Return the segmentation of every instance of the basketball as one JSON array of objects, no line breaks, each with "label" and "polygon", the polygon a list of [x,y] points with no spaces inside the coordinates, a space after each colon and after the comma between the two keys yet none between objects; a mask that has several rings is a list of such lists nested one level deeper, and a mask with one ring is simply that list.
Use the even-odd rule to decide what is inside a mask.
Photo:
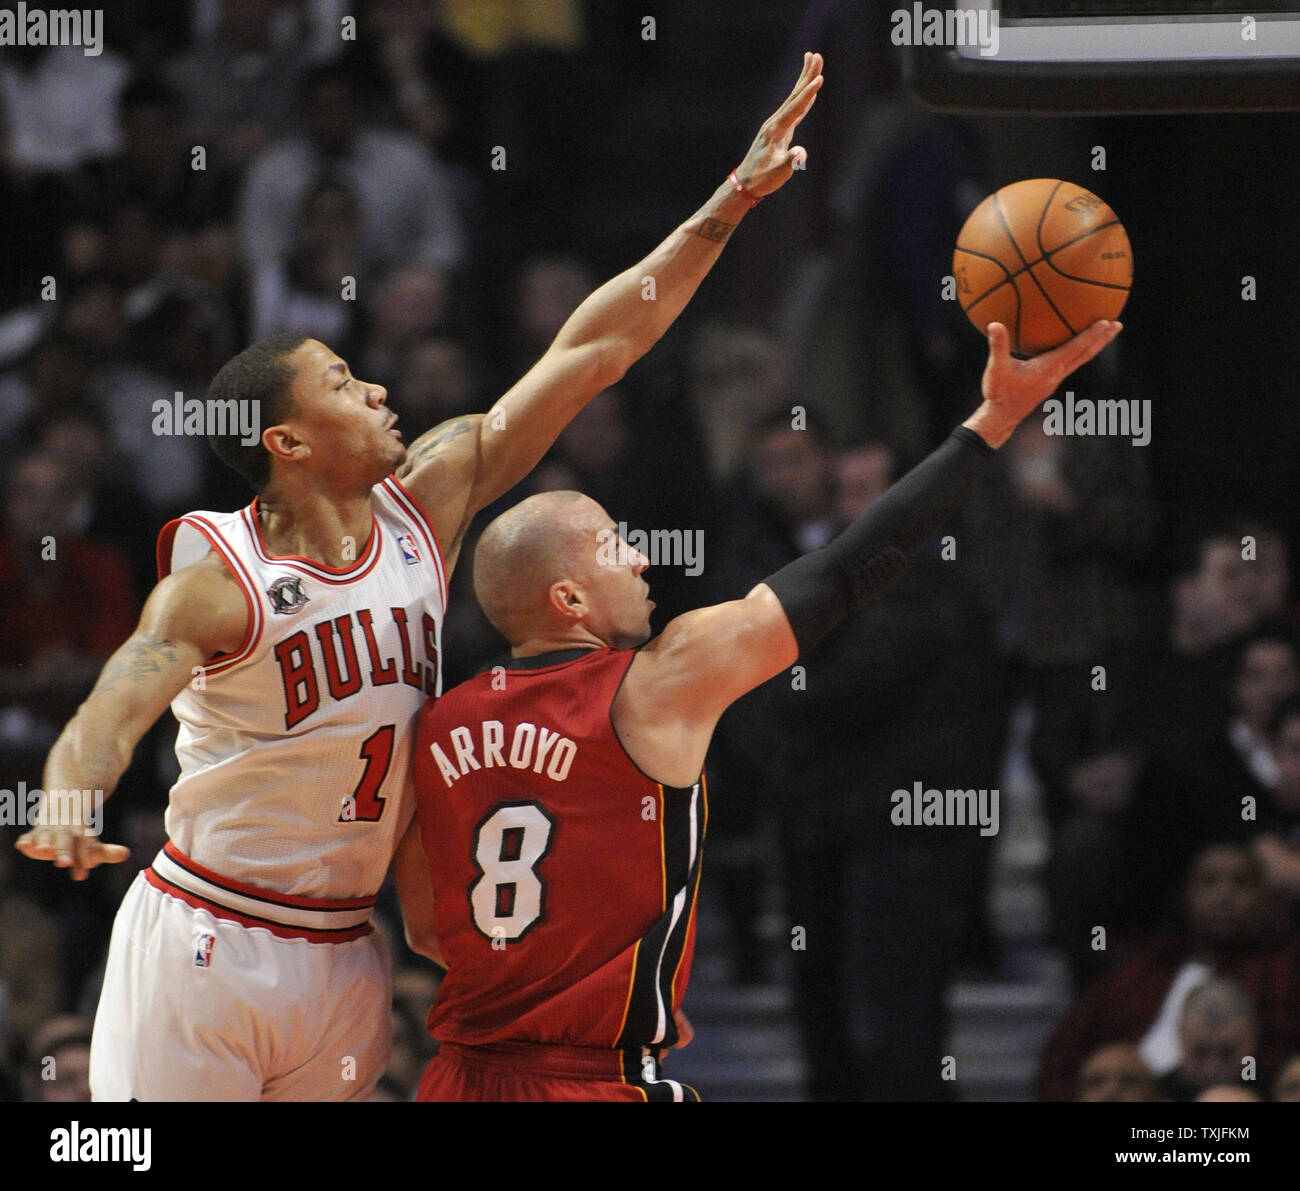
[{"label": "basketball", "polygon": [[1058,346],[1099,319],[1116,320],[1127,300],[1132,280],[1132,255],[1126,230],[1106,201],[1078,185],[1057,179],[1037,178],[1009,184],[983,200],[970,215],[958,236],[952,263],[958,298],[965,313],[982,333],[992,321],[1008,327],[1013,355],[1030,357]]}]

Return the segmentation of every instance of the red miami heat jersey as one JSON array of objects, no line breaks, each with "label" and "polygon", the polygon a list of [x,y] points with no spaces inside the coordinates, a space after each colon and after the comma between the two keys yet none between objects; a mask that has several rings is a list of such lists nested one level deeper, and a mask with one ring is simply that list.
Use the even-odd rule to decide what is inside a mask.
[{"label": "red miami heat jersey", "polygon": [[514,1040],[544,1044],[626,1049],[676,1042],[674,1019],[687,985],[695,936],[695,910],[707,813],[704,778],[689,788],[669,788],[646,777],[626,754],[612,727],[610,708],[636,652],[605,649],[522,658],[478,675],[422,708],[417,731],[415,781],[421,836],[430,863],[440,944],[449,967],[429,1016],[429,1031],[440,1040],[472,1045]]},{"label": "red miami heat jersey", "polygon": [[171,705],[180,726],[176,749],[182,771],[170,794],[166,820],[169,847],[153,868],[157,876],[190,893],[212,894],[195,886],[208,869],[225,879],[226,904],[257,920],[259,889],[309,899],[346,899],[317,916],[331,923],[364,921],[414,809],[410,764],[418,710],[440,687],[440,635],[446,600],[446,573],[432,526],[407,490],[391,475],[372,490],[372,530],[351,563],[336,569],[300,556],[271,556],[258,529],[257,502],[235,513],[193,512],[165,526],[159,541],[160,578],[216,551],[239,584],[249,609],[248,633],[237,652],[213,659]]}]

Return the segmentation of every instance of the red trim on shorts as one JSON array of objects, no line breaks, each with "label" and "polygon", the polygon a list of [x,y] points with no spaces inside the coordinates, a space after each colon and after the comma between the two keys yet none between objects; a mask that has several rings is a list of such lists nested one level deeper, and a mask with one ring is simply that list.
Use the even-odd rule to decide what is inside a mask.
[{"label": "red trim on shorts", "polygon": [[356,927],[332,931],[326,931],[297,928],[239,913],[200,897],[165,880],[150,867],[142,870],[146,881],[163,894],[176,898],[195,909],[204,910],[221,919],[234,922],[248,929],[265,929],[275,936],[288,939],[302,939],[315,943],[343,943],[364,937],[374,930],[369,922]]},{"label": "red trim on shorts", "polygon": [[377,894],[367,897],[344,899],[327,899],[281,894],[222,875],[202,865],[185,854],[169,840],[164,847],[165,854],[177,864],[212,884],[232,892],[285,907],[320,911],[366,909],[373,907],[377,900]]}]

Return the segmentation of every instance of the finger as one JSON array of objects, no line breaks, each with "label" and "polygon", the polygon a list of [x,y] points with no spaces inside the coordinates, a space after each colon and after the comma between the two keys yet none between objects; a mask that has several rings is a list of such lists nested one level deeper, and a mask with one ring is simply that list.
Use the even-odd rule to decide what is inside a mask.
[{"label": "finger", "polygon": [[1123,326],[1119,323],[1100,320],[1049,354],[1049,364],[1056,368],[1063,369],[1062,376],[1067,375],[1093,358],[1116,337]]},{"label": "finger", "polygon": [[116,864],[129,859],[131,853],[128,847],[115,844],[97,844],[95,851],[96,863]]},{"label": "finger", "polygon": [[791,92],[778,108],[771,118],[772,125],[783,124],[792,108],[798,103],[809,85],[821,75],[821,54],[805,54],[805,60],[803,69]]},{"label": "finger", "polygon": [[990,362],[1004,363],[1009,357],[1009,334],[1006,326],[998,322],[987,324],[986,331],[990,349]]},{"label": "finger", "polygon": [[794,98],[815,72],[810,73],[812,56],[811,52],[804,52],[800,73],[790,93],[783,102],[782,106]]},{"label": "finger", "polygon": [[819,74],[810,80],[797,95],[791,97],[772,117],[772,130],[777,140],[789,135],[811,108],[824,81],[824,76]]},{"label": "finger", "polygon": [[805,148],[801,146],[794,146],[789,151],[788,160],[794,170],[801,170],[805,168],[807,159],[807,152]]}]

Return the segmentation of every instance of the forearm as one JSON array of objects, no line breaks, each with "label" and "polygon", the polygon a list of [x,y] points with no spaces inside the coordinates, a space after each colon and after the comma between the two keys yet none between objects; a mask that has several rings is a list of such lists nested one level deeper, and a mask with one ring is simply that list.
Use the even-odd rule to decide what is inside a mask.
[{"label": "forearm", "polygon": [[967,497],[995,452],[976,434],[964,425],[897,483],[827,546],[795,560],[765,581],[781,603],[803,654],[819,642],[837,622],[866,605],[907,569],[907,559],[929,542]]},{"label": "forearm", "polygon": [[724,181],[696,213],[680,225],[646,257],[596,290],[577,309],[559,333],[556,347],[567,348],[600,343],[606,350],[608,367],[620,375],[653,346],[680,314],[717,260],[730,236],[750,207],[729,181]]},{"label": "forearm", "polygon": [[88,714],[84,706],[66,727],[48,754],[44,768],[43,787],[46,791],[77,790],[92,791],[101,799],[107,798],[115,788],[129,764],[133,750]]}]

